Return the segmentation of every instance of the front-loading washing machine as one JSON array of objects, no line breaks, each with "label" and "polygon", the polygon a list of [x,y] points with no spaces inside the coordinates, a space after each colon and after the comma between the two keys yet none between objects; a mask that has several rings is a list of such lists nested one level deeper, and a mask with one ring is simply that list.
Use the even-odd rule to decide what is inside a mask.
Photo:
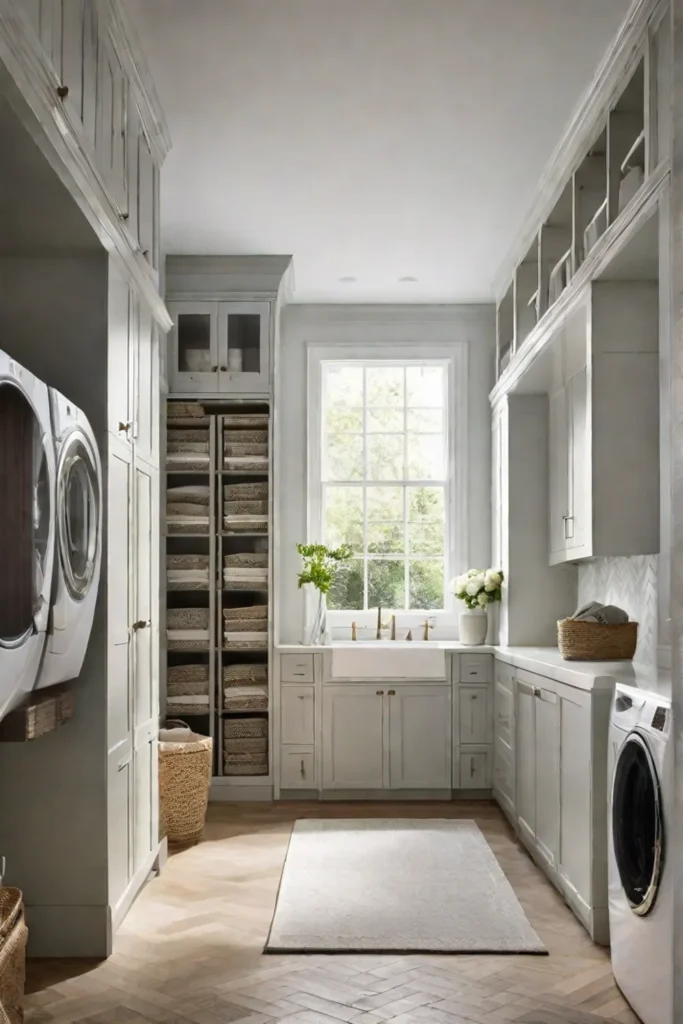
[{"label": "front-loading washing machine", "polygon": [[672,821],[673,801],[673,762],[670,681],[662,678],[646,681],[657,688],[651,691],[629,684],[616,683],[610,722],[609,765],[611,784],[610,824],[608,834],[609,911],[612,967],[617,984],[644,1024],[673,1024],[673,866],[667,862],[667,843]]},{"label": "front-loading washing machine", "polygon": [[91,632],[99,585],[102,551],[102,472],[97,443],[87,417],[76,405],[55,389],[49,389],[49,393],[56,464],[56,560],[50,619],[44,658],[36,688],[42,688],[78,678],[81,671]]},{"label": "front-loading washing machine", "polygon": [[56,526],[55,511],[56,464],[52,434],[48,387],[6,353],[0,350],[0,719],[20,703],[33,688],[38,676],[46,642],[53,577]]}]

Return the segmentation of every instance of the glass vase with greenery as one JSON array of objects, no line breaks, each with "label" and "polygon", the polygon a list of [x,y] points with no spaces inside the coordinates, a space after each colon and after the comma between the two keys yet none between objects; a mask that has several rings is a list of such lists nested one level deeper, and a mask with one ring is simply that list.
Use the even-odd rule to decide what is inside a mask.
[{"label": "glass vase with greenery", "polygon": [[303,561],[303,567],[298,576],[298,588],[308,587],[310,591],[316,590],[317,596],[314,613],[310,619],[310,625],[306,628],[305,642],[312,645],[324,644],[327,640],[327,616],[326,597],[334,581],[335,575],[342,564],[350,559],[353,553],[350,547],[345,545],[332,549],[323,544],[297,544],[297,550]]}]

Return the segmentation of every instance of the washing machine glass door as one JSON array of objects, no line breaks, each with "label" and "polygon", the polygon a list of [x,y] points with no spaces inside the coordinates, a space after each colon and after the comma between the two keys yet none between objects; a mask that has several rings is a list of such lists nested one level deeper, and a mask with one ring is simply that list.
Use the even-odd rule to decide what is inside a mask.
[{"label": "washing machine glass door", "polygon": [[95,460],[89,440],[79,431],[72,431],[61,449],[57,475],[58,485],[57,495],[60,559],[64,580],[70,595],[76,601],[82,600],[90,589],[95,571],[100,540],[98,532],[100,493]]},{"label": "washing machine glass door", "polygon": [[619,753],[615,768],[612,799],[612,824],[614,853],[623,889],[634,913],[643,916],[651,911],[656,901],[664,856],[664,835],[660,789],[656,766],[646,741],[639,733],[634,731],[628,735]]},{"label": "washing machine glass door", "polygon": [[19,648],[36,632],[45,628],[51,585],[50,573],[51,521],[51,491],[50,468],[46,446],[53,443],[50,435],[43,430],[33,406],[25,393],[9,380],[0,381],[0,566],[0,647]]}]

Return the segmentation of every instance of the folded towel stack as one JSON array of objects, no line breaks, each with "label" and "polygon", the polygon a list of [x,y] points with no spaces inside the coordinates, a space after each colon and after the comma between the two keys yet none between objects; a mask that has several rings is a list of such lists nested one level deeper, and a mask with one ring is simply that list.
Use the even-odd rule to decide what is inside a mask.
[{"label": "folded towel stack", "polygon": [[209,555],[167,555],[167,590],[208,590],[210,581],[209,564]]},{"label": "folded towel stack", "polygon": [[224,741],[228,743],[237,738],[267,738],[268,734],[268,721],[266,717],[246,716],[245,717],[231,718],[224,719],[223,726]]},{"label": "folded towel stack", "polygon": [[167,404],[167,419],[171,421],[177,419],[187,419],[206,420],[207,417],[203,407],[199,402],[170,400]]},{"label": "folded towel stack", "polygon": [[223,736],[224,746],[223,767],[225,775],[265,775],[268,771],[268,723],[266,718],[251,717],[225,719],[223,723]]},{"label": "folded towel stack", "polygon": [[607,605],[593,601],[579,607],[572,616],[573,621],[591,622],[598,623],[602,625],[620,625],[629,621],[628,613],[619,607],[612,605]]},{"label": "folded towel stack", "polygon": [[256,684],[267,686],[268,680],[268,669],[267,665],[250,663],[251,664],[238,664],[225,666],[223,670],[223,682],[226,692],[230,688]]},{"label": "folded towel stack", "polygon": [[243,552],[225,556],[224,561],[223,577],[224,587],[231,589],[254,590],[266,590],[268,585],[268,552]]},{"label": "folded towel stack", "polygon": [[168,533],[208,533],[210,522],[210,486],[192,484],[167,488],[167,503],[166,516]]},{"label": "folded towel stack", "polygon": [[167,691],[168,699],[182,699],[188,696],[199,697],[205,697],[207,706],[209,698],[209,664],[198,664],[170,666],[167,671]]},{"label": "folded towel stack", "polygon": [[255,648],[266,648],[268,641],[268,609],[267,604],[236,608],[228,608],[223,610],[224,622],[224,638],[225,646],[233,646]]},{"label": "folded towel stack", "polygon": [[187,469],[207,470],[209,466],[209,430],[203,426],[196,429],[169,429],[167,435],[167,467],[170,471],[174,470]]},{"label": "folded towel stack", "polygon": [[268,417],[246,415],[242,416],[236,415],[224,418],[223,446],[224,466],[228,469],[267,469],[268,459]]},{"label": "folded towel stack", "polygon": [[172,650],[204,650],[208,648],[210,636],[209,623],[209,608],[181,608],[181,609],[167,609],[167,636],[168,648]]}]

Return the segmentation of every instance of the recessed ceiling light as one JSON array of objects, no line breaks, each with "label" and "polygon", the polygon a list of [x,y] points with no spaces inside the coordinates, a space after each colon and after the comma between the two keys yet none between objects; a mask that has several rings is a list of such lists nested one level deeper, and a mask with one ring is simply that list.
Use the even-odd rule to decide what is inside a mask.
[{"label": "recessed ceiling light", "polygon": [[418,279],[413,276],[403,276],[398,279],[399,283],[417,283]]},{"label": "recessed ceiling light", "polygon": [[353,276],[343,276],[337,279],[341,283],[355,283],[357,280],[357,278]]}]

